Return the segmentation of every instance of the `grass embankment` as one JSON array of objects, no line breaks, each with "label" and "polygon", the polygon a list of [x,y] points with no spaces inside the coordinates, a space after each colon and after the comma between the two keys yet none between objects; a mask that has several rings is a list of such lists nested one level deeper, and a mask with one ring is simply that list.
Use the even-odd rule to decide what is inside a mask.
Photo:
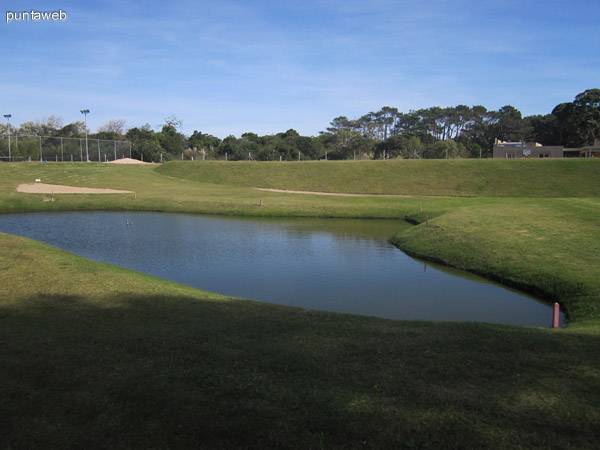
[{"label": "grass embankment", "polygon": [[408,253],[483,275],[506,284],[524,289],[550,301],[559,301],[568,312],[571,327],[578,326],[600,327],[600,319],[600,199],[571,198],[538,200],[526,199],[512,199],[502,202],[476,204],[447,212],[430,221],[430,227],[418,226],[394,236],[391,241]]},{"label": "grass embankment", "polygon": [[172,162],[156,168],[159,173],[186,180],[234,186],[271,188],[338,193],[430,195],[437,196],[518,197],[591,197],[600,196],[600,161],[580,160],[462,160],[419,160],[298,162],[292,163],[267,162],[261,163],[208,161],[194,164],[183,162]]},{"label": "grass embankment", "polygon": [[[363,167],[377,167],[373,193],[386,193],[383,187],[398,169],[410,173],[442,171],[443,162],[403,161],[366,163],[234,164],[238,179],[210,178],[203,163],[169,164],[157,168],[90,164],[0,164],[0,211],[127,209],[253,215],[409,218],[418,223],[430,216],[430,228],[422,223],[394,238],[407,251],[524,286],[564,302],[573,322],[565,331],[481,324],[401,322],[306,311],[224,298],[90,261],[20,238],[0,234],[0,377],[0,445],[7,448],[493,448],[594,448],[600,435],[600,337],[598,331],[599,279],[600,161],[507,161],[448,161],[448,167],[460,168],[463,185],[479,186],[499,170],[513,174],[510,182],[499,183],[498,198],[484,197],[473,188],[444,188],[445,176],[430,177],[430,193],[407,184],[393,193],[414,194],[473,195],[469,198],[342,198],[257,192],[243,184],[278,188],[323,191],[336,176],[341,190],[359,193]],[[48,183],[133,190],[138,195],[55,195],[17,194],[15,185],[39,178]],[[230,169],[212,162],[216,172]]]},{"label": "grass embankment", "polygon": [[225,298],[108,265],[92,262],[34,241],[0,233],[0,448],[88,449],[215,448],[429,448],[434,449],[594,448],[600,435],[600,336],[590,333],[482,324],[407,322],[324,313]]},{"label": "grass embankment", "polygon": [[[83,165],[79,163],[55,164],[34,163],[30,164],[0,164],[0,212],[87,210],[126,210],[182,212],[189,213],[264,216],[352,217],[373,218],[402,218],[407,211],[418,208],[418,199],[407,199],[406,203],[400,204],[392,199],[338,198],[319,196],[297,196],[259,191],[246,187],[227,186],[178,178],[161,174],[156,166],[134,166],[93,163]],[[136,191],[136,200],[129,194],[109,195],[56,195],[53,202],[50,195],[21,194],[16,191],[16,186],[21,183],[31,183],[38,178],[45,183],[88,187],[109,188]],[[438,201],[438,207],[443,208],[445,203]],[[263,207],[259,207],[261,197],[264,201]],[[413,206],[403,209],[404,204]]]}]

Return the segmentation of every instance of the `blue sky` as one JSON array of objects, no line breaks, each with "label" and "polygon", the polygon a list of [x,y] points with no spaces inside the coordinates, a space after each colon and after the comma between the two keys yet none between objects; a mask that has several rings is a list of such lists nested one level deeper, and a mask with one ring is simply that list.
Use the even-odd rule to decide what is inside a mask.
[{"label": "blue sky", "polygon": [[[43,120],[51,115],[62,117],[65,124],[82,119],[80,109],[89,108],[88,125],[92,131],[111,119],[125,119],[127,128],[149,124],[157,130],[171,114],[183,120],[182,132],[189,135],[196,130],[222,137],[250,132],[272,134],[293,128],[304,135],[317,135],[337,116],[344,115],[352,119],[385,106],[397,107],[402,112],[431,106],[482,105],[492,110],[510,104],[526,115],[549,113],[557,104],[573,100],[576,94],[600,85],[600,2],[594,0],[387,0],[263,1],[241,0],[146,2],[123,0],[95,1],[7,1],[0,8],[0,114],[12,114],[11,124]],[[60,10],[67,13],[66,21],[6,21],[7,12]]]}]

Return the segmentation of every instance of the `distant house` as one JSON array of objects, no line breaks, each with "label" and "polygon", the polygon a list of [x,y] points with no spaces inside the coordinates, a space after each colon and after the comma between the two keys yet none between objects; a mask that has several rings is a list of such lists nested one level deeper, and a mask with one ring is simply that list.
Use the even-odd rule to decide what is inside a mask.
[{"label": "distant house", "polygon": [[497,140],[493,148],[493,158],[564,158],[564,146],[543,146],[538,143],[510,142]]},{"label": "distant house", "polygon": [[565,157],[595,158],[600,158],[600,139],[595,139],[593,146],[589,146],[576,149],[571,149],[569,148],[564,150]]},{"label": "distant house", "polygon": [[566,149],[562,146],[543,146],[539,143],[509,142],[497,140],[493,148],[493,158],[562,158],[566,157],[585,158],[600,158],[600,139],[595,139],[594,145],[575,149],[569,148]]}]

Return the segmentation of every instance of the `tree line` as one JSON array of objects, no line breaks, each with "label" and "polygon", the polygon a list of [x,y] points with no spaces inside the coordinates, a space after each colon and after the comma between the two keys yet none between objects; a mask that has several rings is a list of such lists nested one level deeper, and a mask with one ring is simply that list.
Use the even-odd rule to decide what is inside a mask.
[{"label": "tree line", "polygon": [[[117,140],[130,140],[132,148],[132,157],[149,161],[164,161],[174,159],[211,159],[276,161],[330,159],[446,158],[469,158],[490,157],[495,140],[539,142],[544,145],[559,145],[575,148],[593,144],[594,138],[600,137],[600,89],[589,89],[577,95],[573,101],[559,104],[548,114],[522,117],[521,112],[509,104],[496,110],[488,110],[483,106],[433,107],[403,112],[393,107],[385,106],[378,111],[365,114],[356,120],[341,116],[333,119],[328,127],[317,136],[303,136],[293,129],[272,135],[260,136],[249,131],[238,137],[231,135],[223,139],[195,130],[189,137],[179,131],[182,121],[173,116],[166,118],[161,130],[155,132],[149,124],[124,130],[125,120],[111,120],[88,137],[94,139]],[[63,126],[61,119],[51,116],[45,123],[25,122],[16,130],[11,128],[11,133],[48,136],[83,137],[86,130],[82,120]],[[2,135],[6,134],[7,125],[3,123]]]}]

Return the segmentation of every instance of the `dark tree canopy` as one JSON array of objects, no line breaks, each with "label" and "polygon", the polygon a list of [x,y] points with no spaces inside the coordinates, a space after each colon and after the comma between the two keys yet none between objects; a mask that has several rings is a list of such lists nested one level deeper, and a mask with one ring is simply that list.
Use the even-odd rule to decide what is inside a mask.
[{"label": "dark tree canopy", "polygon": [[[106,140],[130,140],[133,157],[151,161],[185,158],[193,159],[264,160],[280,161],[330,159],[439,158],[490,157],[495,140],[539,142],[544,145],[558,145],[577,148],[593,144],[595,138],[600,138],[600,89],[589,89],[576,95],[572,102],[559,103],[549,114],[523,117],[521,112],[512,105],[506,105],[496,110],[489,110],[481,105],[436,106],[403,112],[392,106],[383,106],[380,110],[369,112],[354,120],[342,115],[335,117],[319,136],[303,136],[292,128],[276,134],[262,136],[250,131],[238,137],[231,135],[223,139],[195,130],[188,138],[178,130],[183,122],[174,115],[167,117],[161,131],[155,132],[150,125],[131,128],[123,135],[124,119],[111,120],[99,128],[97,134],[88,133],[90,138]],[[52,116],[44,122],[25,122],[17,129],[13,127],[11,133],[45,136],[83,137],[86,132],[84,122],[80,121],[63,126],[62,119]]]}]

